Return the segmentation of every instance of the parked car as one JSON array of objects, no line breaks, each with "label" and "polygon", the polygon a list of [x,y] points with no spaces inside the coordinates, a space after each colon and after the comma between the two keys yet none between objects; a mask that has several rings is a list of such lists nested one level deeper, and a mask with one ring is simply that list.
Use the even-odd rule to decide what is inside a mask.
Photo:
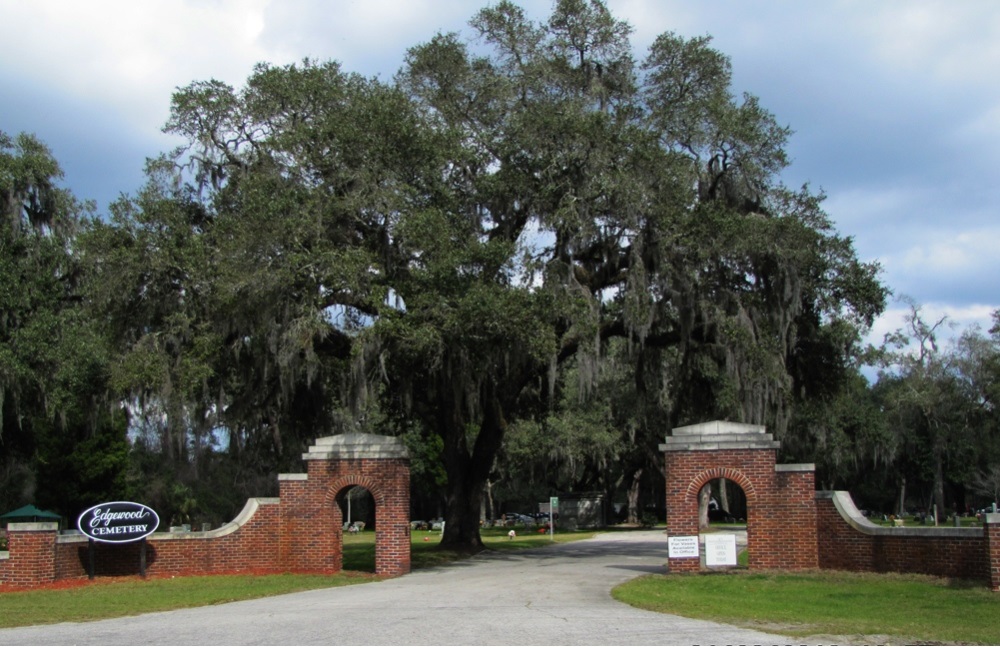
[{"label": "parked car", "polygon": [[505,516],[506,525],[527,524],[535,524],[535,518],[519,513],[506,513]]},{"label": "parked car", "polygon": [[709,522],[735,523],[736,519],[728,511],[722,508],[717,508],[708,510]]}]

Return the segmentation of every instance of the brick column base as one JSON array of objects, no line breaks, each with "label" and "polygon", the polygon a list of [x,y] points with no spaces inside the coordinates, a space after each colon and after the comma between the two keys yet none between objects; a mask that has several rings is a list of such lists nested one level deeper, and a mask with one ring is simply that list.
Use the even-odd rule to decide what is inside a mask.
[{"label": "brick column base", "polygon": [[995,592],[1000,592],[1000,513],[986,514],[984,529],[986,540],[987,559],[989,566],[990,589]]},{"label": "brick column base", "polygon": [[58,522],[39,522],[37,523],[9,523],[8,528],[8,538],[9,562],[4,570],[3,584],[19,588],[35,587],[55,581],[56,573],[56,537],[58,533]]}]

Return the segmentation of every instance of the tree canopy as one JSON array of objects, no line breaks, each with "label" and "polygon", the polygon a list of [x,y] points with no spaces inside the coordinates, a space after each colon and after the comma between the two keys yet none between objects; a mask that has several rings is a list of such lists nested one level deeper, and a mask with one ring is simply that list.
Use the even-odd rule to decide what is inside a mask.
[{"label": "tree canopy", "polygon": [[224,428],[228,448],[267,447],[276,466],[294,460],[304,443],[322,433],[373,425],[435,438],[446,476],[447,544],[476,547],[482,494],[511,422],[545,419],[558,405],[564,367],[572,363],[580,399],[593,396],[611,340],[619,337],[645,415],[637,423],[655,436],[677,423],[713,414],[766,424],[784,433],[794,399],[821,387],[824,378],[809,374],[817,359],[837,368],[853,338],[827,332],[845,321],[852,332],[881,312],[885,295],[874,265],[861,263],[821,209],[822,195],[781,185],[788,131],[753,96],[733,94],[729,61],[705,39],[660,35],[642,61],[635,60],[628,26],[599,2],[563,0],[545,23],[534,23],[507,1],[478,12],[471,21],[478,46],[446,33],[411,49],[393,84],[344,72],[337,63],[309,61],[282,67],[260,64],[239,91],[216,81],[195,82],[175,94],[166,131],[184,137],[186,145],[151,164],[149,187],[117,206],[112,221],[97,225],[86,247],[97,263],[94,298],[124,352],[115,374],[138,398],[166,409],[164,448],[181,456],[189,434],[208,442]]},{"label": "tree canopy", "polygon": [[[471,17],[471,35],[439,34],[409,50],[402,68],[390,82],[349,73],[334,61],[256,66],[240,89],[209,79],[177,89],[165,129],[183,143],[148,163],[146,186],[99,219],[57,186],[58,166],[41,144],[30,137],[0,139],[0,214],[3,228],[0,390],[4,444],[19,449],[4,469],[7,482],[61,468],[77,448],[107,457],[88,477],[94,488],[132,488],[172,520],[226,521],[248,497],[274,493],[276,472],[300,470],[300,453],[318,436],[355,430],[403,436],[412,451],[417,498],[441,502],[450,547],[476,549],[484,498],[531,499],[568,490],[625,494],[633,512],[663,466],[655,445],[674,426],[720,418],[766,425],[782,441],[785,458],[817,463],[821,485],[864,481],[873,493],[920,481],[941,495],[950,482],[989,492],[997,459],[994,411],[998,337],[970,333],[952,354],[938,354],[925,334],[921,360],[904,351],[903,335],[865,356],[860,341],[887,302],[877,263],[863,263],[823,210],[823,192],[782,183],[791,132],[752,95],[734,90],[730,61],[705,38],[663,33],[641,54],[631,44],[632,29],[596,0],[558,0],[547,20],[538,23],[509,1],[487,7]],[[885,369],[874,388],[858,369],[877,356]]]}]

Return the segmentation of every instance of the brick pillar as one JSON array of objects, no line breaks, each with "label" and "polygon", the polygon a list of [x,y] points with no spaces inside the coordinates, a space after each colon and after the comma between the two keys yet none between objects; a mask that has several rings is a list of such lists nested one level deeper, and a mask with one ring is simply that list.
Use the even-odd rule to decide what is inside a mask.
[{"label": "brick pillar", "polygon": [[53,582],[56,575],[56,539],[58,532],[58,522],[39,522],[37,523],[9,523],[8,528],[8,539],[9,561],[6,571],[7,577],[3,583],[16,587],[33,587]]},{"label": "brick pillar", "polygon": [[[694,537],[696,542],[699,535],[697,493],[692,497],[688,492],[691,479],[699,470],[703,452],[667,452],[666,457],[666,518],[668,541],[670,537]],[[700,558],[688,557],[677,558],[668,556],[667,570],[671,573],[694,572],[700,570]]]},{"label": "brick pillar", "polygon": [[987,561],[989,568],[990,589],[995,592],[1000,592],[1000,513],[992,513],[986,515],[984,527],[984,532],[986,540]]},{"label": "brick pillar", "polygon": [[819,567],[814,464],[775,465],[776,475],[774,509],[778,518],[774,535],[768,539],[770,552],[778,559],[772,567],[790,570],[803,569],[813,569]]},{"label": "brick pillar", "polygon": [[383,493],[383,504],[376,508],[376,558],[375,571],[377,575],[390,577],[404,575],[410,572],[411,554],[411,545],[409,515],[409,476],[408,459],[380,459],[378,463],[381,488]]}]

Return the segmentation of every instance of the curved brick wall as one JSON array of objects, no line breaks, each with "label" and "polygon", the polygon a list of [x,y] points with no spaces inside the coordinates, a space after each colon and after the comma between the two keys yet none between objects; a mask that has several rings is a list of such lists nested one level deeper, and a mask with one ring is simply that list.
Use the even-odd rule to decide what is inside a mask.
[{"label": "curved brick wall", "polygon": [[[318,439],[303,458],[308,465],[308,474],[279,474],[280,498],[250,499],[237,518],[215,531],[153,534],[146,539],[146,576],[295,572],[336,573],[342,569],[342,515],[335,498],[344,488],[359,484],[372,492],[376,505],[376,575],[395,576],[410,572],[409,459],[400,439],[363,434],[348,434]],[[9,551],[0,554],[0,585],[28,589],[60,580],[86,578],[91,557],[88,538],[82,535],[58,535],[57,523],[10,524],[8,529]],[[93,562],[96,576],[138,575],[142,542],[118,544],[94,542]]]},{"label": "curved brick wall", "polygon": [[816,492],[820,568],[855,571],[917,573],[939,576],[990,581],[989,552],[986,535],[983,528],[915,527],[882,527],[871,523],[858,510],[847,492]]}]

